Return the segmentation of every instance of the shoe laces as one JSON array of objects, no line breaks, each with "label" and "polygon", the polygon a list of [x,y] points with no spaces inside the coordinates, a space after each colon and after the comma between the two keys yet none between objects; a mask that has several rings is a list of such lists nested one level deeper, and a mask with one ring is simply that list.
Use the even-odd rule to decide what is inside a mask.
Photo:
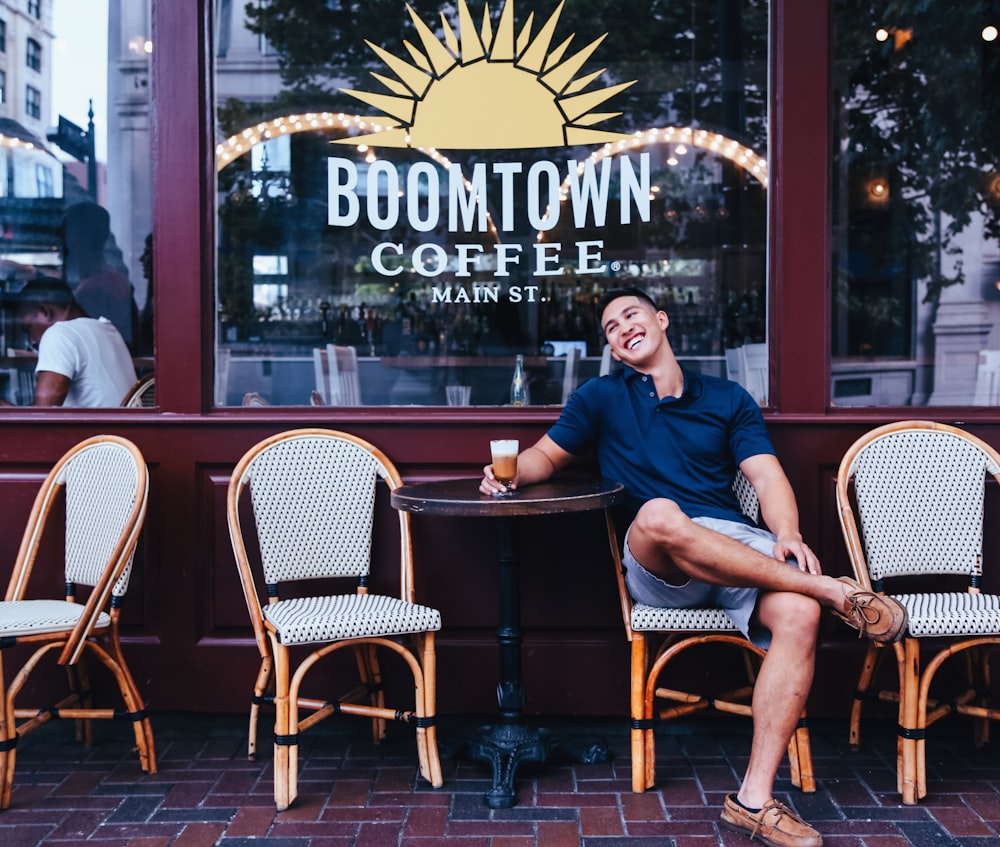
[{"label": "shoe laces", "polygon": [[879,610],[871,605],[872,594],[868,593],[856,592],[846,597],[849,605],[848,614],[858,626],[859,633],[863,633],[866,627],[876,624],[881,616]]},{"label": "shoe laces", "polygon": [[789,808],[779,801],[772,799],[763,806],[759,816],[756,820],[755,825],[750,837],[753,838],[765,823],[765,819],[772,810],[777,812],[773,823],[767,824],[774,829],[780,823],[781,817],[786,815],[797,822],[806,825],[804,820]]}]

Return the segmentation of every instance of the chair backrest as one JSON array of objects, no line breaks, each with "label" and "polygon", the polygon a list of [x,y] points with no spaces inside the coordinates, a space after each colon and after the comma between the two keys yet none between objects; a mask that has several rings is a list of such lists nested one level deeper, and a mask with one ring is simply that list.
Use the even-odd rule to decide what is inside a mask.
[{"label": "chair backrest", "polygon": [[361,394],[356,351],[354,347],[328,344],[323,348],[314,348],[313,352],[316,383],[316,389],[326,405],[357,406],[361,404]]},{"label": "chair backrest", "polygon": [[17,368],[18,388],[18,405],[30,405],[33,403],[36,380],[36,374],[33,368]]},{"label": "chair backrest", "polygon": [[[1000,454],[983,441],[956,427],[928,421],[905,421],[878,427],[856,441],[846,453],[838,471],[837,496],[841,525],[853,567],[863,583],[867,579],[877,586],[886,577],[927,574],[965,574],[976,584],[982,571],[983,514],[986,476],[991,475],[1000,483]],[[856,518],[851,494],[858,510]]]},{"label": "chair backrest", "polygon": [[122,407],[133,408],[150,408],[155,407],[156,403],[155,386],[155,378],[153,374],[148,374],[137,381],[129,390],[121,404]]},{"label": "chair backrest", "polygon": [[766,343],[755,343],[753,344],[745,344],[738,349],[741,353],[740,372],[742,383],[751,395],[760,405],[767,402],[769,384],[768,367],[768,348]]},{"label": "chair backrest", "polygon": [[[60,491],[65,491],[65,580],[68,585],[84,585],[93,587],[76,632],[87,632],[112,595],[120,598],[126,593],[136,544],[145,516],[148,494],[148,477],[146,465],[138,448],[128,440],[117,436],[98,435],[77,444],[62,457],[48,474],[37,495],[26,527],[5,598],[9,600],[24,599],[46,520]],[[73,662],[83,645],[68,644],[64,652],[73,651]]]},{"label": "chair backrest", "polygon": [[725,358],[727,379],[737,383],[743,385],[742,363],[743,355],[740,348],[725,348]]},{"label": "chair backrest", "polygon": [[574,346],[567,349],[565,360],[562,387],[562,404],[565,405],[569,397],[575,389],[577,385],[577,375],[581,352],[579,348]]},{"label": "chair backrest", "polygon": [[1000,405],[1000,350],[985,350],[980,352],[973,404],[983,406],[993,406]]},{"label": "chair backrest", "polygon": [[756,491],[750,482],[741,471],[737,471],[732,487],[736,495],[743,513],[755,523],[759,522],[760,514],[760,509],[759,502]]},{"label": "chair backrest", "polygon": [[[391,491],[403,482],[391,461],[372,444],[349,434],[325,429],[300,429],[281,433],[262,441],[246,453],[233,471],[228,491],[227,510],[231,537],[246,592],[254,592],[246,554],[245,534],[239,508],[241,493],[249,488],[265,582],[271,591],[284,581],[331,577],[367,577],[370,569],[372,532],[377,480],[384,480]],[[412,571],[408,513],[399,512],[402,565],[402,595],[412,601]]]},{"label": "chair backrest", "polygon": [[258,392],[252,391],[244,394],[241,402],[241,406],[246,407],[264,407],[272,405],[269,401]]},{"label": "chair backrest", "polygon": [[230,348],[219,346],[217,350],[216,357],[215,392],[215,405],[220,406],[227,406],[229,376],[231,353]]},{"label": "chair backrest", "polygon": [[620,362],[612,356],[611,348],[609,344],[605,344],[603,348],[599,370],[599,376],[603,376],[612,373],[616,368],[620,367]]}]

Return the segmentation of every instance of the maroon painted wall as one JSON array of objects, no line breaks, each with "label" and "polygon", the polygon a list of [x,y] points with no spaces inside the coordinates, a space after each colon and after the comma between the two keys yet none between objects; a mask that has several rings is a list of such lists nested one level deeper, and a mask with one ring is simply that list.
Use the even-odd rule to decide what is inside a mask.
[{"label": "maroon painted wall", "polygon": [[[209,36],[211,19],[208,0],[154,0],[154,261],[157,269],[156,366],[159,410],[47,411],[5,410],[0,417],[0,563],[12,563],[34,490],[49,466],[73,443],[96,432],[117,432],[137,442],[151,466],[151,502],[126,611],[127,652],[152,709],[245,711],[257,661],[229,545],[223,500],[230,470],[246,448],[273,432],[299,425],[330,425],[376,442],[398,465],[407,481],[476,476],[486,459],[486,442],[498,429],[529,444],[556,418],[552,409],[211,409],[214,289],[214,147]],[[767,414],[773,438],[801,503],[803,533],[833,574],[848,572],[833,502],[833,479],[841,456],[852,441],[874,425],[915,414],[911,409],[852,411],[828,409],[829,221],[828,4],[773,0],[770,299],[772,405]],[[588,515],[526,520],[521,537],[525,674],[529,713],[628,714],[628,653],[600,522]],[[439,702],[441,712],[492,711],[497,662],[494,528],[481,522],[416,516],[414,520],[418,597],[441,608],[445,627],[439,638]],[[831,616],[824,624],[811,710],[819,714],[843,714],[864,646]],[[918,415],[963,422],[988,441],[1000,445],[1000,417],[992,409],[920,409]],[[58,580],[54,546],[38,577],[49,584]],[[691,673],[711,673],[713,662],[704,662]],[[386,504],[378,520],[394,519]]]}]

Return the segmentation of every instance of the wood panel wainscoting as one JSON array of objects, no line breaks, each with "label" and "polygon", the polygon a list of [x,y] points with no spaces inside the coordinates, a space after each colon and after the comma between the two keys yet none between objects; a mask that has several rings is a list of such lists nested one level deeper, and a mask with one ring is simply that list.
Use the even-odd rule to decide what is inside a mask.
[{"label": "wood panel wainscoting", "polygon": [[[258,662],[226,528],[225,497],[230,471],[246,449],[269,434],[305,424],[349,431],[380,446],[395,461],[407,483],[476,476],[489,458],[488,440],[500,433],[530,445],[556,417],[552,409],[521,416],[465,414],[447,416],[440,410],[395,410],[378,420],[369,412],[336,410],[340,420],[330,421],[330,408],[296,412],[294,424],[278,413],[159,417],[138,411],[118,410],[82,418],[64,413],[38,413],[3,422],[0,443],[0,510],[6,531],[0,535],[0,560],[6,580],[34,494],[51,465],[71,445],[97,432],[114,432],[136,442],[150,467],[149,509],[124,615],[124,641],[136,679],[152,710],[244,712]],[[528,714],[628,715],[628,654],[602,522],[585,513],[526,519],[520,533],[524,680]],[[441,610],[444,627],[437,637],[439,713],[491,713],[497,669],[496,525],[491,520],[426,516],[414,524],[415,555],[421,575],[418,600]],[[832,420],[771,418],[768,427],[799,499],[803,533],[832,575],[850,574],[835,510],[835,473],[843,453],[856,438],[880,422],[860,415]],[[852,694],[838,681],[855,674],[864,654],[864,643],[831,615],[824,619],[810,715],[847,715]],[[62,575],[59,539],[47,539],[36,578],[58,585]],[[1000,424],[966,427],[988,441],[1000,442]],[[398,518],[385,496],[375,519],[387,526]],[[996,520],[987,529],[986,549],[997,549]],[[372,555],[392,557],[394,551],[376,546]],[[717,673],[703,664],[686,673]],[[1000,506],[1000,491],[989,491],[989,501]],[[93,669],[94,685],[103,685],[100,669]],[[62,685],[61,672],[53,671],[54,683]]]}]

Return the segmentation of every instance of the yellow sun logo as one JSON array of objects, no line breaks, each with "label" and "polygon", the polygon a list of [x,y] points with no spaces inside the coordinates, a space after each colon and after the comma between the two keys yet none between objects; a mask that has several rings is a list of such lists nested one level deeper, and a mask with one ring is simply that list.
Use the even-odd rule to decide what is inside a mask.
[{"label": "yellow sun logo", "polygon": [[[531,31],[535,13],[530,14],[519,35],[515,38],[512,0],[506,1],[494,31],[487,4],[478,30],[465,0],[458,0],[458,34],[441,14],[443,38],[439,38],[407,3],[407,8],[419,36],[420,48],[407,40],[402,41],[412,62],[398,57],[370,42],[365,42],[394,75],[371,74],[392,93],[384,94],[344,89],[345,93],[380,110],[397,123],[363,139],[371,146],[452,149],[511,149],[603,144],[631,137],[590,127],[622,113],[593,111],[604,102],[633,84],[635,80],[593,90],[584,90],[604,73],[604,69],[577,77],[580,70],[606,36],[602,36],[566,57],[573,35],[552,48],[556,25],[565,3],[561,3],[533,37]],[[386,117],[365,119],[385,126]],[[358,143],[356,138],[339,140],[343,143]]]}]

